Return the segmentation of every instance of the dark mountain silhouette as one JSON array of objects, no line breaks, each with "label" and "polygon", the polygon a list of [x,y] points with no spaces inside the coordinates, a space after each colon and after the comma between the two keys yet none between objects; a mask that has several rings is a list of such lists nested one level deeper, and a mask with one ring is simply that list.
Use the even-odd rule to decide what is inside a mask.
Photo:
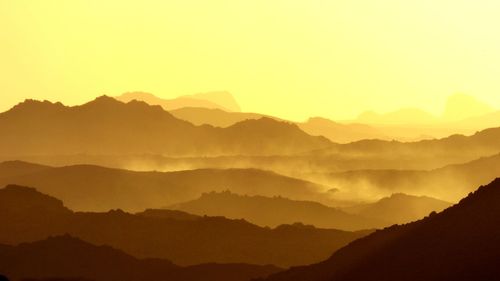
[{"label": "dark mountain silhouette", "polygon": [[253,278],[266,276],[279,270],[278,268],[271,266],[261,266],[241,264],[207,264],[185,267],[176,266],[167,260],[157,259],[138,259],[108,246],[96,246],[65,234],[64,236],[51,237],[41,241],[25,243],[15,246],[0,245],[0,270],[15,280],[30,278],[45,278],[62,277],[70,280],[74,278],[98,281],[132,281],[145,280],[154,281],[172,280],[186,281],[193,280],[233,281],[238,280],[245,281]]},{"label": "dark mountain silhouette", "polygon": [[100,213],[74,212],[64,207],[61,201],[38,192],[32,188],[10,185],[0,191],[0,224],[2,228],[0,235],[0,243],[11,244],[41,240],[47,237],[66,233],[97,245],[105,244],[124,251],[139,258],[164,258],[181,265],[189,265],[212,262],[225,263],[273,264],[283,267],[313,263],[327,258],[330,253],[352,241],[366,235],[371,231],[348,232],[330,229],[320,229],[299,224],[278,226],[274,229],[259,227],[242,220],[231,220],[221,217],[182,218],[169,216],[167,211],[149,211],[135,215],[118,210]]},{"label": "dark mountain silhouette", "polygon": [[373,203],[366,204],[343,208],[345,212],[364,216],[362,217],[374,218],[387,221],[393,224],[401,224],[410,222],[424,218],[427,215],[432,212],[439,212],[452,205],[451,203],[425,196],[413,196],[401,193],[396,193],[388,197],[383,198]]},{"label": "dark mountain silhouette", "polygon": [[136,215],[147,217],[158,218],[172,219],[181,220],[185,220],[192,221],[197,220],[203,218],[200,216],[181,211],[177,210],[161,209],[148,209],[144,211],[136,213]]},{"label": "dark mountain silhouette", "polygon": [[355,230],[375,228],[389,225],[382,219],[368,219],[365,217],[349,214],[337,209],[326,206],[316,202],[308,201],[296,201],[281,197],[247,196],[243,196],[226,191],[218,193],[217,192],[205,193],[198,199],[174,205],[169,208],[182,210],[191,213],[200,215],[221,216],[237,219],[244,219],[257,225],[274,227],[283,224],[291,224],[297,222],[322,228],[333,228],[347,230]]},{"label": "dark mountain silhouette", "polygon": [[[35,166],[31,163],[17,162],[0,162],[0,186],[12,183],[29,186],[36,186],[42,192],[62,199],[71,208],[75,210],[93,211],[104,211],[118,208],[129,211],[141,211],[148,208],[159,208],[169,205],[198,198],[204,192],[228,190],[244,194],[274,196],[280,195],[292,198],[304,198],[308,200],[319,200],[327,198],[321,191],[325,188],[313,183],[281,175],[271,172],[252,169],[233,169],[221,170],[213,169],[191,170],[172,172],[138,172],[87,165],[79,165],[55,168],[46,166]],[[33,166],[38,168],[33,172]]]},{"label": "dark mountain silhouette", "polygon": [[165,99],[159,98],[150,93],[140,92],[128,92],[114,98],[126,103],[132,101],[132,100],[143,101],[151,105],[159,105],[166,110],[173,110],[186,107],[195,107],[211,109],[218,109],[228,111],[233,111],[237,112],[240,111],[240,107],[232,95],[227,92],[211,92],[182,96],[172,99]]},{"label": "dark mountain silhouette", "polygon": [[451,280],[455,281],[464,280],[496,280],[500,274],[498,263],[500,259],[500,198],[500,178],[487,185],[480,187],[478,190],[461,200],[459,204],[449,208],[438,214],[433,213],[424,219],[416,222],[400,226],[395,226],[378,231],[354,242],[334,253],[328,260],[314,265],[294,268],[288,271],[271,276],[268,280],[272,281],[285,280],[289,281],[298,280],[302,281],[351,280],[383,280],[388,281],[405,280],[409,281],[416,280]]},{"label": "dark mountain silhouette", "polygon": [[17,159],[21,156],[32,155],[72,155],[76,154],[115,155],[152,154],[180,156],[235,155],[269,155],[293,153],[328,147],[331,143],[326,138],[310,136],[302,131],[295,125],[266,118],[243,121],[227,128],[215,128],[211,126],[195,126],[188,122],[176,118],[159,106],[152,106],[138,100],[124,103],[109,97],[103,96],[81,106],[67,107],[62,104],[29,100],[17,105],[9,111],[0,114],[0,130],[3,136],[0,140],[0,155]]}]

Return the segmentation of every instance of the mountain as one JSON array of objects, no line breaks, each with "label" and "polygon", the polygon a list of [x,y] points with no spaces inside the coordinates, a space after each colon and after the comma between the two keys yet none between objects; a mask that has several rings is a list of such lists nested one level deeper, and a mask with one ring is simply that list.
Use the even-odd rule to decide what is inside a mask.
[{"label": "mountain", "polygon": [[211,91],[213,92],[208,92],[200,93],[184,96],[185,97],[189,97],[197,99],[206,100],[211,101],[222,106],[228,110],[228,111],[237,112],[241,111],[240,105],[238,104],[236,100],[232,94],[226,91]]},{"label": "mountain", "polygon": [[[295,123],[303,131],[313,136],[323,136],[334,142],[341,143],[345,143],[367,139],[392,139],[377,128],[363,124],[345,124],[339,123],[319,117],[309,118],[306,122],[300,123]],[[230,112],[218,109],[186,107],[168,111],[174,116],[179,119],[184,120],[196,125],[211,125],[217,127],[228,127],[242,121],[258,119],[265,117],[280,121],[284,121],[279,118],[256,113]]]},{"label": "mountain", "polygon": [[323,136],[334,142],[341,143],[347,143],[364,139],[386,139],[390,138],[377,128],[368,125],[355,123],[349,124],[338,123],[321,117],[316,117],[312,118],[309,118],[306,122],[297,124],[304,132],[314,136]]},{"label": "mountain", "polygon": [[0,190],[0,224],[2,228],[0,235],[0,243],[11,244],[36,241],[51,236],[69,234],[90,243],[98,245],[106,244],[139,258],[158,258],[167,259],[176,264],[189,265],[204,263],[242,263],[266,265],[273,264],[282,267],[313,263],[327,258],[330,253],[352,241],[370,233],[370,231],[349,232],[331,229],[320,229],[299,224],[278,226],[274,229],[259,227],[242,220],[231,220],[221,217],[172,217],[170,212],[162,210],[136,214],[132,214],[117,210],[97,213],[89,212],[75,212],[65,207],[61,201],[40,193],[33,188],[11,185]]},{"label": "mountain", "polygon": [[382,168],[383,162],[390,158],[400,162],[398,168],[402,169],[402,165],[408,166],[404,161],[410,161],[417,162],[424,158],[431,164],[442,166],[449,164],[471,161],[480,157],[489,156],[496,154],[500,152],[500,142],[497,141],[500,137],[500,128],[490,128],[477,132],[471,136],[459,135],[453,135],[445,138],[428,140],[424,140],[413,142],[386,141],[380,140],[364,140],[347,144],[331,146],[329,148],[312,151],[311,154],[320,155],[324,157],[327,155],[340,155],[362,158],[379,158],[379,167]]},{"label": "mountain", "polygon": [[[371,194],[389,194],[401,192],[422,195],[427,195],[452,201],[457,201],[472,191],[471,187],[488,183],[497,177],[500,173],[500,153],[492,156],[484,157],[468,162],[461,164],[448,165],[441,168],[430,170],[400,170],[394,169],[386,170],[382,169],[376,170],[360,170],[336,173],[332,173],[310,176],[310,178],[316,178],[320,182],[335,186],[345,193],[354,192],[361,189],[366,193]],[[339,196],[342,191],[335,194],[335,196]]]},{"label": "mountain", "polygon": [[355,230],[375,228],[388,225],[384,220],[379,218],[370,220],[365,217],[349,214],[337,209],[326,206],[316,202],[308,201],[296,201],[281,197],[247,196],[243,196],[226,191],[218,193],[217,192],[205,193],[198,199],[174,205],[169,208],[172,208],[199,215],[220,216],[236,219],[244,219],[261,226],[275,227],[282,224],[290,224],[298,222],[322,228],[331,228],[347,230]]},{"label": "mountain", "polygon": [[284,176],[271,172],[253,169],[228,169],[224,170],[210,169],[189,170],[172,172],[139,172],[88,165],[79,165],[60,167],[41,166],[42,170],[32,171],[34,164],[16,161],[0,163],[0,185],[15,184],[30,186],[35,186],[42,192],[62,199],[71,208],[75,210],[94,211],[103,211],[120,208],[124,210],[137,212],[149,208],[158,208],[177,203],[195,199],[205,192],[229,190],[238,193],[252,195],[276,196],[280,195],[296,199],[327,201],[328,196],[322,192],[326,187],[302,180]]},{"label": "mountain", "polygon": [[226,92],[215,92],[191,95],[187,96],[182,96],[172,99],[165,99],[159,98],[150,93],[140,92],[128,92],[114,98],[120,101],[127,103],[134,100],[146,102],[148,104],[161,106],[163,109],[168,111],[186,107],[195,107],[211,109],[215,109],[238,112],[241,109],[232,96],[232,95]]},{"label": "mountain", "polygon": [[496,280],[500,274],[498,263],[500,259],[500,185],[500,178],[487,185],[481,187],[455,205],[438,214],[434,213],[422,220],[408,224],[384,229],[358,240],[339,250],[325,261],[314,265],[294,268],[266,279],[270,281],[293,280],[307,281],[382,280],[389,281],[404,280],[408,281],[419,280],[451,280],[455,281],[466,280]]},{"label": "mountain", "polygon": [[268,117],[276,120],[280,119],[255,113],[229,112],[219,109],[204,108],[198,107],[184,107],[177,109],[169,111],[172,115],[179,119],[187,121],[195,125],[211,125],[215,127],[228,127],[237,123],[240,122],[251,119],[259,119],[264,117]]},{"label": "mountain", "polygon": [[343,208],[343,211],[348,213],[360,215],[364,217],[372,218],[389,221],[392,224],[401,224],[411,222],[422,218],[433,212],[440,212],[451,205],[451,203],[425,196],[414,196],[401,193],[395,193],[389,197],[385,197],[373,203],[366,204]]},{"label": "mountain", "polygon": [[414,124],[426,124],[433,123],[437,121],[436,117],[420,109],[414,108],[405,108],[395,111],[382,114],[371,111],[367,111],[359,115],[355,121],[358,123],[371,124],[386,124],[384,125],[393,124],[407,124],[405,125]]},{"label": "mountain", "polygon": [[472,96],[467,95],[463,94],[456,94],[449,97],[446,103],[445,109],[443,115],[443,119],[450,121],[458,121],[469,118],[486,115],[494,111],[494,108],[487,104],[478,100]]},{"label": "mountain", "polygon": [[124,103],[109,97],[103,96],[81,106],[67,107],[59,103],[44,102],[29,100],[17,105],[10,110],[0,114],[0,131],[3,136],[0,140],[0,156],[19,160],[19,156],[40,155],[76,155],[80,154],[101,155],[123,155],[154,154],[176,156],[243,155],[265,155],[288,154],[328,147],[332,143],[325,138],[311,136],[300,130],[296,125],[267,118],[243,121],[226,128],[215,128],[211,126],[195,126],[188,122],[176,118],[159,106],[153,106],[134,100],[128,103]]},{"label": "mountain", "polygon": [[258,277],[263,277],[280,270],[272,266],[261,266],[241,264],[206,264],[184,267],[176,266],[167,260],[159,259],[138,259],[116,249],[106,246],[97,246],[67,235],[51,237],[40,241],[28,243],[23,243],[16,246],[0,245],[0,271],[14,280],[19,280],[27,278],[49,278],[60,277],[70,279],[101,281],[128,281],[147,280],[152,281],[175,280],[184,281],[195,280],[206,281],[210,280],[217,281],[245,281]]}]

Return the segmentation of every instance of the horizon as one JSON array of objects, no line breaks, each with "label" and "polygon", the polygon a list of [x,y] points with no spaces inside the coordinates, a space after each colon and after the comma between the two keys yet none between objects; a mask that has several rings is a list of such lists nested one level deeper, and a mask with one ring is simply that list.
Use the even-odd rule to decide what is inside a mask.
[{"label": "horizon", "polygon": [[[312,115],[300,120],[288,119],[282,116],[275,116],[261,112],[252,112],[241,110],[235,111],[234,112],[249,113],[255,113],[278,118],[287,121],[300,123],[301,122],[306,122],[311,119],[318,118],[322,118],[337,122],[349,124],[363,123],[367,121],[362,119],[363,115],[368,114],[374,114],[382,116],[389,114],[400,112],[411,111],[415,110],[427,114],[436,120],[432,121],[437,123],[441,122],[443,123],[461,121],[473,117],[484,115],[498,111],[500,111],[500,108],[496,108],[491,105],[477,99],[473,96],[461,93],[457,93],[447,97],[446,102],[438,113],[429,112],[422,108],[416,107],[409,107],[395,108],[388,111],[383,111],[365,110],[358,113],[358,114],[346,119],[332,119],[325,116]],[[140,91],[130,91],[114,96],[113,95],[105,94],[94,96],[90,96],[89,99],[77,104],[69,104],[62,101],[44,98],[43,99],[31,98],[24,98],[15,103],[11,106],[0,112],[5,112],[11,109],[15,106],[28,100],[41,101],[48,101],[52,103],[61,103],[65,106],[71,107],[86,104],[100,97],[105,96],[110,97],[119,101],[127,103],[128,102],[120,98],[127,94],[135,95],[136,94],[145,94],[164,100],[174,100],[180,98],[193,98],[200,99],[195,97],[196,94],[217,93],[221,92],[226,93],[234,98],[235,96],[231,92],[223,91],[209,91],[200,93],[196,93],[177,96],[173,96],[169,98],[164,98],[148,92]],[[461,119],[451,120],[446,120],[446,116],[447,104],[451,99],[457,97],[466,101],[477,103],[488,108],[487,110],[479,112],[467,112],[464,108]],[[235,99],[236,104],[242,108],[246,108]],[[145,102],[148,104],[153,105],[140,98],[133,98],[137,100]],[[229,113],[233,111],[223,108],[218,108]],[[163,107],[164,111],[170,111],[178,108],[170,109]],[[405,121],[401,121],[400,125],[404,125]],[[212,102],[217,105],[217,101],[209,101]],[[376,121],[372,124],[378,124]],[[201,106],[198,108],[202,108],[205,106]]]},{"label": "horizon", "polygon": [[450,94],[465,93],[500,109],[500,86],[496,81],[500,73],[499,37],[495,29],[500,23],[494,12],[500,7],[496,2],[439,1],[397,2],[386,0],[377,3],[344,1],[271,2],[221,1],[211,4],[201,1],[181,1],[133,3],[112,1],[72,1],[61,4],[57,1],[1,1],[0,20],[5,44],[0,47],[2,85],[5,93],[0,109],[4,111],[21,99],[29,98],[42,99],[48,92],[56,100],[69,105],[79,104],[93,96],[104,94],[112,96],[137,89],[165,98],[224,89],[232,93],[241,104],[243,111],[263,113],[299,122],[311,116],[321,116],[335,120],[351,119],[364,111],[386,112],[414,106],[438,116]]}]

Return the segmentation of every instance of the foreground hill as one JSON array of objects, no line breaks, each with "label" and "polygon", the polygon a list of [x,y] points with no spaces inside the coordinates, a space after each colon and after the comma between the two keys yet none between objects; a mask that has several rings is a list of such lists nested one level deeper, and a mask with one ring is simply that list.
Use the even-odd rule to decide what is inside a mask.
[{"label": "foreground hill", "polygon": [[55,167],[43,166],[17,161],[0,163],[0,185],[15,184],[30,186],[35,186],[42,192],[60,198],[71,208],[75,210],[85,210],[104,211],[118,208],[129,211],[141,211],[148,208],[159,208],[181,202],[195,199],[205,192],[228,190],[241,194],[273,196],[281,195],[291,198],[313,200],[321,200],[327,198],[321,191],[325,188],[310,182],[284,176],[271,172],[252,169],[230,169],[224,170],[210,169],[190,170],[174,172],[139,172],[86,165],[79,165],[63,167]]},{"label": "foreground hill", "polygon": [[328,260],[311,266],[299,267],[275,275],[265,280],[274,281],[283,280],[292,281],[296,280],[305,281],[381,280],[390,281],[405,280],[409,281],[416,280],[440,281],[447,280],[476,280],[480,281],[495,280],[500,276],[500,268],[498,264],[500,257],[500,192],[500,178],[487,185],[483,186],[456,205],[445,210],[438,214],[433,214],[420,221],[400,226],[394,226],[374,233],[354,242],[334,253]]},{"label": "foreground hill", "polygon": [[349,214],[337,209],[326,206],[316,202],[308,201],[298,201],[280,197],[248,196],[243,196],[226,191],[218,193],[217,192],[205,193],[198,199],[174,205],[169,208],[176,209],[199,215],[220,216],[237,219],[244,219],[256,224],[263,226],[275,227],[284,223],[289,224],[298,222],[322,228],[333,228],[347,230],[354,230],[375,228],[389,225],[383,218],[371,219],[361,216]]},{"label": "foreground hill", "polygon": [[355,214],[370,218],[382,219],[388,221],[393,224],[402,224],[421,219],[432,212],[439,212],[452,205],[451,203],[425,196],[413,196],[401,193],[396,193],[388,197],[383,198],[374,203],[364,204],[342,209],[348,213]]},{"label": "foreground hill", "polygon": [[2,228],[0,235],[0,244],[14,244],[40,240],[50,236],[68,234],[94,244],[105,244],[124,251],[139,258],[164,258],[181,265],[189,265],[212,262],[223,263],[244,263],[265,265],[272,264],[282,267],[313,263],[327,258],[330,253],[352,241],[366,235],[370,231],[351,232],[329,229],[318,229],[311,226],[297,225],[283,225],[273,229],[259,227],[242,220],[231,220],[221,217],[195,217],[184,214],[174,214],[170,211],[152,210],[133,215],[119,210],[100,213],[92,213],[74,212],[64,207],[62,202],[52,197],[42,194],[31,188],[16,186],[8,186],[0,191],[0,224]]},{"label": "foreground hill", "polygon": [[70,236],[66,235],[47,238],[38,242],[24,243],[16,246],[0,245],[0,272],[10,277],[13,281],[28,278],[46,278],[63,277],[70,280],[81,279],[97,281],[135,281],[139,280],[158,281],[170,280],[175,281],[245,281],[258,277],[263,277],[278,271],[278,268],[271,266],[261,266],[241,264],[204,264],[186,267],[176,266],[167,260],[157,259],[137,259],[123,252],[107,246],[96,246]]},{"label": "foreground hill", "polygon": [[126,104],[109,97],[103,96],[83,105],[70,107],[57,103],[29,100],[17,105],[10,110],[0,114],[0,131],[3,136],[0,140],[0,156],[17,159],[21,156],[32,155],[72,155],[79,154],[112,155],[155,154],[177,156],[240,155],[264,155],[289,154],[328,147],[332,143],[325,138],[311,136],[300,130],[296,125],[267,118],[243,121],[226,128],[215,128],[211,126],[196,126],[190,123],[176,118],[159,106],[153,106],[134,100]]}]

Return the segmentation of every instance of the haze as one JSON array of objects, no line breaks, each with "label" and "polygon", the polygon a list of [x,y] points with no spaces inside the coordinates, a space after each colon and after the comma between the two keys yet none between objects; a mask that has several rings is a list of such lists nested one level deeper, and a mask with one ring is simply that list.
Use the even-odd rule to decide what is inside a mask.
[{"label": "haze", "polygon": [[497,29],[500,23],[497,13],[500,3],[493,1],[267,1],[221,1],[52,1],[0,1],[0,62],[0,82],[2,86],[1,111],[6,110],[24,98],[48,99],[74,105],[84,103],[99,94],[115,96],[127,91],[143,90],[164,98],[215,90],[228,90],[241,103],[243,111],[263,113],[301,122],[312,115],[337,119],[352,119],[365,110],[387,112],[406,107],[418,107],[437,115],[441,115],[447,96],[461,91],[499,108],[500,41]]}]

